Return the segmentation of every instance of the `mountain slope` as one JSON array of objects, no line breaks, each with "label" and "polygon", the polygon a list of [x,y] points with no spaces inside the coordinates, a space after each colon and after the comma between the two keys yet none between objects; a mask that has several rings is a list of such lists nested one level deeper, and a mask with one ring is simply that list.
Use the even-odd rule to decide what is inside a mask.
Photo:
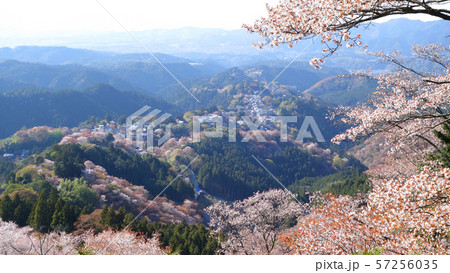
[{"label": "mountain slope", "polygon": [[96,69],[78,65],[48,65],[36,63],[26,63],[13,60],[8,60],[0,63],[0,83],[4,82],[0,87],[0,92],[10,91],[11,86],[18,88],[19,87],[30,86],[40,88],[53,90],[64,89],[75,89],[80,90],[86,88],[91,85],[99,83],[106,83],[114,86],[119,89],[126,90],[133,89],[133,85],[117,77],[107,74]]},{"label": "mountain slope", "polygon": [[369,95],[377,88],[377,81],[373,79],[353,76],[349,77],[332,76],[320,81],[304,92],[307,93],[318,98],[319,98],[327,103],[332,104],[349,106],[353,106],[359,103],[367,100]]},{"label": "mountain slope", "polygon": [[82,91],[70,90],[63,90],[50,92],[45,90],[27,90],[11,92],[0,94],[0,139],[10,135],[24,126],[29,127],[44,125],[55,127],[64,126],[75,126],[93,116],[103,118],[108,112],[113,118],[122,115],[129,115],[146,105],[166,111],[175,112],[170,105],[158,99],[135,92],[123,92],[105,84],[99,84],[86,89]]}]

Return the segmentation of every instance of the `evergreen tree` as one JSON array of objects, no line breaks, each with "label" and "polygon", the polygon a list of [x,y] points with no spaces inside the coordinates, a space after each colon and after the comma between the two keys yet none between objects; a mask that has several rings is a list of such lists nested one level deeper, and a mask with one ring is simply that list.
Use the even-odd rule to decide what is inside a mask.
[{"label": "evergreen tree", "polygon": [[0,218],[4,221],[13,221],[14,219],[14,212],[15,208],[13,202],[9,196],[7,195],[5,195],[1,201],[0,204]]},{"label": "evergreen tree", "polygon": [[74,222],[76,221],[77,215],[77,214],[74,208],[68,204],[65,204],[63,208],[63,228],[65,232],[69,232],[73,231],[74,227]]},{"label": "evergreen tree", "polygon": [[58,199],[58,194],[55,188],[53,187],[52,186],[48,199],[48,204],[51,215],[53,215],[55,209],[56,203],[57,203],[59,198]]},{"label": "evergreen tree", "polygon": [[14,221],[20,226],[25,226],[27,220],[30,213],[31,206],[28,202],[24,201],[21,200],[19,195],[17,192],[14,196],[13,203],[15,209],[14,210]]},{"label": "evergreen tree", "polygon": [[132,229],[134,224],[134,223],[131,222],[134,220],[135,216],[131,213],[127,213],[124,218],[122,225],[122,229],[126,227],[131,224],[132,224]]},{"label": "evergreen tree", "polygon": [[52,220],[52,216],[51,211],[49,207],[49,202],[47,201],[47,197],[43,191],[39,196],[38,200],[37,200],[33,215],[31,215],[31,219],[30,224],[35,230],[42,232],[48,232],[50,229],[51,224]]},{"label": "evergreen tree", "polygon": [[116,215],[115,210],[113,206],[110,206],[106,215],[105,223],[107,223],[107,226],[114,227],[116,226]]},{"label": "evergreen tree", "polygon": [[51,225],[54,229],[59,230],[64,226],[65,222],[63,209],[65,204],[62,198],[60,197],[57,202],[55,206],[54,212],[52,216],[52,221]]},{"label": "evergreen tree", "polygon": [[25,226],[29,215],[30,213],[30,206],[29,206],[24,202],[22,202],[15,208],[14,213],[14,218],[17,225],[21,226]]},{"label": "evergreen tree", "polygon": [[119,229],[121,229],[123,225],[124,220],[127,213],[125,207],[123,206],[121,207],[120,207],[117,214],[115,218],[114,228]]},{"label": "evergreen tree", "polygon": [[102,211],[100,215],[100,224],[102,224],[104,226],[108,226],[109,224],[109,222],[107,218],[108,212],[108,208],[106,204],[103,207]]}]

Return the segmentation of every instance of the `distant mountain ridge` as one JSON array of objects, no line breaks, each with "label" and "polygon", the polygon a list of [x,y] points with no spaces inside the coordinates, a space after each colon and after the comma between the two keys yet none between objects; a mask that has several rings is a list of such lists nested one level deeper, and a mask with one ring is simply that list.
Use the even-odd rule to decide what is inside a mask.
[{"label": "distant mountain ridge", "polygon": [[[7,60],[0,63],[0,93],[9,91],[18,88],[31,87],[53,90],[66,89],[72,89],[81,90],[95,84],[100,83],[108,84],[120,90],[131,90],[140,91],[146,93],[151,93],[177,82],[159,63],[139,62],[124,62],[119,64],[98,66],[96,67],[77,64],[57,65],[52,65],[37,63],[22,62],[15,60]],[[168,63],[164,65],[180,80],[193,79],[205,77],[212,75],[215,71],[214,67],[204,69],[196,65],[192,65],[188,63]]]},{"label": "distant mountain ridge", "polygon": [[[205,29],[189,27],[185,28],[164,30],[160,29],[132,32],[134,36],[163,62],[184,62],[188,59],[192,62],[206,61],[210,63],[218,63],[228,68],[235,66],[253,65],[257,62],[263,61],[293,59],[311,42],[306,40],[297,44],[292,50],[286,46],[275,48],[266,47],[262,51],[252,46],[254,42],[263,40],[256,35],[249,34],[244,30]],[[26,53],[31,48],[0,49],[0,59],[16,59],[24,61],[43,62],[51,64],[66,64],[75,62],[85,64],[99,62],[114,55],[117,59],[124,58],[129,61],[139,61],[143,58],[150,57],[141,46],[131,39],[126,32],[99,32],[77,36],[73,35],[67,38],[52,39],[52,43],[72,47],[114,52],[129,53],[142,53],[140,54],[122,55],[115,53],[77,51],[73,53],[69,59],[60,59],[66,49],[60,48],[53,48],[49,50],[38,59],[30,59],[32,55]],[[361,33],[364,44],[369,46],[370,51],[382,50],[387,51],[399,50],[408,53],[410,44],[448,43],[449,26],[442,20],[430,21],[426,22],[401,18],[381,23],[371,23],[368,30],[362,26],[353,32]],[[372,64],[367,62],[368,58],[361,50],[349,49],[340,50],[340,54],[328,59],[328,65],[337,66],[347,69],[358,69]],[[307,61],[312,57],[321,56],[322,44],[317,41],[300,56],[299,60]],[[26,38],[26,44],[44,45],[42,39],[34,41]],[[34,48],[35,53],[40,49]],[[163,54],[169,54],[174,56],[168,56]],[[402,37],[401,41],[398,37]]]},{"label": "distant mountain ridge", "polygon": [[[261,41],[261,37],[248,33],[244,30],[205,29],[189,27],[185,28],[164,30],[160,29],[132,32],[135,37],[163,63],[186,62],[202,62],[206,64],[217,64],[230,68],[234,66],[254,65],[260,61],[287,60],[292,60],[309,44],[309,40],[298,43],[292,49],[285,46],[274,48],[267,47],[261,50],[254,47],[252,42]],[[85,48],[90,50],[59,47],[32,47],[0,48],[0,60],[13,59],[29,62],[39,62],[49,64],[61,64],[78,63],[88,65],[103,63],[107,61],[119,62],[124,61],[143,61],[154,62],[151,56],[125,32],[101,32],[97,33],[87,33],[83,35],[72,35],[67,38],[52,38],[52,45],[56,44],[79,48]],[[371,23],[368,30],[362,26],[353,32],[361,33],[364,44],[369,46],[369,51],[388,51],[399,50],[406,53],[410,51],[409,44],[448,43],[449,26],[442,20],[423,22],[423,21],[400,18],[381,23]],[[337,56],[327,59],[328,65],[342,67],[346,69],[359,69],[373,64],[361,50],[351,49],[342,49]],[[313,57],[321,56],[322,44],[317,40],[299,56],[299,60],[308,61]],[[45,39],[35,40],[28,38],[18,44],[30,44],[46,46]],[[12,38],[8,40],[21,41],[20,38]]]},{"label": "distant mountain ridge", "polygon": [[[63,46],[17,46],[19,47],[12,48],[6,47],[0,48],[0,61],[12,59],[24,62],[41,63],[51,65],[79,64],[86,65],[94,65],[102,63],[109,63],[113,64],[132,61],[142,61],[154,63],[158,62],[148,53],[137,53],[123,54],[111,52],[74,48]],[[187,59],[160,53],[154,53],[154,56],[160,61],[164,63],[179,63],[183,62],[187,63],[192,61]]]}]

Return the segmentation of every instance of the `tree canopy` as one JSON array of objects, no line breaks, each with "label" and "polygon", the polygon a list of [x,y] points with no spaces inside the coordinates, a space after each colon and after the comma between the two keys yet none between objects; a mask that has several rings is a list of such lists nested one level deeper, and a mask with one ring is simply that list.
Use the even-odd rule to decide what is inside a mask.
[{"label": "tree canopy", "polygon": [[[290,46],[299,41],[316,37],[325,45],[323,52],[325,57],[332,55],[344,44],[348,47],[363,46],[362,36],[358,33],[354,33],[356,28],[378,19],[394,15],[419,14],[424,14],[450,21],[450,11],[441,5],[450,3],[448,0],[410,0],[406,1],[398,0],[350,0],[346,1],[324,0],[290,0],[281,2],[275,6],[267,6],[268,15],[258,20],[252,25],[243,25],[247,30],[258,34],[266,39],[265,43],[274,46],[287,42]],[[310,62],[314,66],[319,67],[323,60],[315,58]],[[257,43],[261,48],[264,43]]]}]

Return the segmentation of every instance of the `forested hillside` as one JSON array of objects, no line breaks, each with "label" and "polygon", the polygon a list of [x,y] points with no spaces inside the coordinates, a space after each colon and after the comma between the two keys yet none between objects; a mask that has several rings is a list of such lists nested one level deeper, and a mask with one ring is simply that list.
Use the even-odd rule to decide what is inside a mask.
[{"label": "forested hillside", "polygon": [[0,137],[6,137],[14,133],[23,127],[31,127],[45,125],[54,127],[65,126],[72,127],[92,117],[103,119],[108,114],[112,117],[117,118],[122,115],[128,115],[146,105],[151,105],[157,108],[167,111],[174,110],[170,105],[161,100],[135,92],[118,91],[109,85],[99,84],[80,91],[70,90],[48,91],[44,90],[28,89],[13,91],[0,94]]}]

